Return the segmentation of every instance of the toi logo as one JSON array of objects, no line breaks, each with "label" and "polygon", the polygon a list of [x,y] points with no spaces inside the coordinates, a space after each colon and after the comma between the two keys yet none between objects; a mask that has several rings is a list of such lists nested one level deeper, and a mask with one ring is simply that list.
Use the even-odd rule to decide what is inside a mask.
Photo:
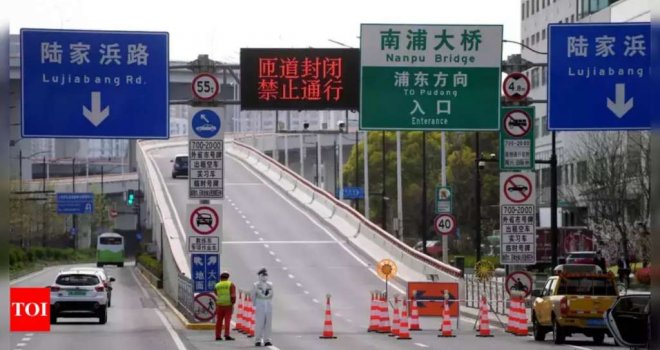
[{"label": "toi logo", "polygon": [[50,332],[50,290],[47,288],[10,288],[10,331],[15,332]]}]

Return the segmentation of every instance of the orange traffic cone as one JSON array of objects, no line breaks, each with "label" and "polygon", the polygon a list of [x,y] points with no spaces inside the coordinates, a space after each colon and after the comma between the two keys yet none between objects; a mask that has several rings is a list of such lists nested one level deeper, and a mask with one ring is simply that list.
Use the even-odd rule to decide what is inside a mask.
[{"label": "orange traffic cone", "polygon": [[419,314],[417,304],[417,302],[414,297],[414,293],[413,291],[412,301],[411,299],[410,320],[410,331],[421,331],[419,318]]},{"label": "orange traffic cone", "polygon": [[399,331],[400,329],[399,307],[399,303],[398,298],[396,295],[394,299],[393,321],[392,333],[388,335],[391,337],[398,337],[400,333]]},{"label": "orange traffic cone", "polygon": [[401,310],[401,316],[400,323],[399,336],[396,338],[399,340],[407,340],[412,339],[410,336],[408,321],[408,304],[406,299],[405,298],[402,302],[403,304]]},{"label": "orange traffic cone", "polygon": [[518,310],[518,299],[516,295],[512,293],[512,296],[510,301],[508,317],[508,321],[506,331],[508,333],[515,334],[518,328],[518,314],[517,316]]},{"label": "orange traffic cone", "polygon": [[256,322],[255,317],[255,310],[253,302],[251,298],[252,297],[248,297],[248,315],[247,320],[248,318],[248,323],[247,338],[251,338],[255,336],[255,326]]},{"label": "orange traffic cone", "polygon": [[455,335],[453,335],[452,324],[450,316],[450,313],[448,301],[445,297],[444,303],[443,316],[443,320],[441,328],[441,334],[438,335],[438,337],[455,337]]},{"label": "orange traffic cone", "polygon": [[318,337],[321,339],[334,339],[338,338],[334,336],[333,329],[331,309],[330,302],[330,295],[327,295],[326,307],[325,314],[324,327],[323,331],[322,336]]},{"label": "orange traffic cone", "polygon": [[485,295],[482,298],[479,327],[479,333],[475,336],[480,337],[493,337],[490,330],[489,309]]},{"label": "orange traffic cone", "polygon": [[392,332],[391,331],[389,315],[389,306],[386,299],[385,298],[384,293],[381,297],[381,303],[380,316],[381,314],[380,322],[379,333],[384,333],[384,334]]},{"label": "orange traffic cone", "polygon": [[377,294],[372,291],[371,296],[370,318],[369,329],[368,327],[368,332],[377,332],[379,328],[380,324],[379,309],[377,298]]},{"label": "orange traffic cone", "polygon": [[239,291],[239,301],[236,326],[236,331],[243,334],[246,333],[245,320],[245,294],[241,291]]},{"label": "orange traffic cone", "polygon": [[529,333],[527,324],[528,322],[526,307],[523,295],[519,296],[518,309],[518,319],[517,317],[518,324],[518,328],[516,334],[518,336],[528,336]]}]

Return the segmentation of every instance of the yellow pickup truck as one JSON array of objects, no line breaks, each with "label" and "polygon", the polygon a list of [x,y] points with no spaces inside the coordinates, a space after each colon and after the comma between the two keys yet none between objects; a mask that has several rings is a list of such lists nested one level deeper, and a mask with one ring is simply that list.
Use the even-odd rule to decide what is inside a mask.
[{"label": "yellow pickup truck", "polygon": [[593,338],[595,344],[602,344],[606,335],[611,335],[604,322],[604,314],[614,303],[618,296],[614,274],[592,273],[561,273],[549,278],[543,290],[534,292],[535,299],[532,313],[533,333],[536,341],[544,341],[547,333],[552,332],[554,344],[562,344],[566,338],[577,332]]}]

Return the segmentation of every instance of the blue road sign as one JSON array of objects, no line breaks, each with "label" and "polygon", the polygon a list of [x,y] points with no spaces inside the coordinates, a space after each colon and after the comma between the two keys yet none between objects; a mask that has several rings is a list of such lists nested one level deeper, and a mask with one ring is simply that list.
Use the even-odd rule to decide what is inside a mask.
[{"label": "blue road sign", "polygon": [[69,232],[72,237],[76,236],[77,232],[77,228],[76,227],[72,227]]},{"label": "blue road sign", "polygon": [[192,129],[197,136],[204,139],[214,138],[221,130],[221,120],[219,115],[213,111],[209,109],[205,109],[200,111],[193,115],[192,120]]},{"label": "blue road sign", "polygon": [[651,53],[650,30],[650,23],[609,23],[605,24],[549,24],[549,33],[548,128],[552,130],[601,130],[650,129],[651,95],[650,58]]},{"label": "blue road sign", "polygon": [[[344,187],[343,190],[343,199],[351,200],[358,199],[363,199],[364,197],[364,189],[361,187]],[[339,189],[337,189],[336,193],[336,197],[339,198]]]},{"label": "blue road sign", "polygon": [[169,44],[168,32],[136,32],[21,29],[22,134],[23,138],[121,138],[162,139],[169,138]]},{"label": "blue road sign", "polygon": [[57,193],[56,197],[57,207],[57,214],[92,214],[94,210],[94,193]]},{"label": "blue road sign", "polygon": [[191,273],[194,293],[201,293],[214,291],[214,288],[219,279],[220,269],[220,258],[219,254],[191,254]]}]

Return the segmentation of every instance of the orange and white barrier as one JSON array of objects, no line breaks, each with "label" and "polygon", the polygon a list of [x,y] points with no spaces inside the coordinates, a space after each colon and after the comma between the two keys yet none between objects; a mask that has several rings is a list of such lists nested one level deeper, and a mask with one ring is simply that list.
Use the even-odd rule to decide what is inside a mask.
[{"label": "orange and white barrier", "polygon": [[398,296],[394,296],[393,319],[393,323],[392,330],[391,334],[388,335],[391,337],[398,337],[400,334],[400,327],[399,306],[399,301]]},{"label": "orange and white barrier", "polygon": [[479,327],[477,337],[492,337],[490,326],[489,311],[489,307],[485,296],[483,296],[481,302],[481,306],[479,318]]},{"label": "orange and white barrier", "polygon": [[407,340],[411,339],[410,334],[408,322],[408,304],[406,299],[404,297],[403,301],[401,318],[400,323],[399,336],[396,338],[399,340]]},{"label": "orange and white barrier", "polygon": [[422,330],[420,326],[419,315],[419,311],[417,305],[417,301],[415,300],[414,293],[411,299],[410,318],[410,330],[413,331],[420,331]]},{"label": "orange and white barrier", "polygon": [[454,333],[453,335],[452,322],[450,316],[449,303],[447,299],[448,293],[449,292],[445,291],[445,295],[446,297],[444,301],[443,315],[443,319],[440,331],[442,332],[437,337],[455,337]]},{"label": "orange and white barrier", "polygon": [[377,292],[371,291],[371,303],[370,310],[369,325],[368,332],[377,332],[380,326],[380,322],[379,307],[377,297]]},{"label": "orange and white barrier", "polygon": [[391,329],[389,315],[389,306],[386,299],[383,293],[380,297],[380,320],[379,333],[390,333]]},{"label": "orange and white barrier", "polygon": [[318,338],[323,339],[335,339],[337,338],[334,334],[333,328],[331,308],[330,300],[330,296],[329,293],[326,297],[326,306],[324,323],[324,327],[322,335]]}]

